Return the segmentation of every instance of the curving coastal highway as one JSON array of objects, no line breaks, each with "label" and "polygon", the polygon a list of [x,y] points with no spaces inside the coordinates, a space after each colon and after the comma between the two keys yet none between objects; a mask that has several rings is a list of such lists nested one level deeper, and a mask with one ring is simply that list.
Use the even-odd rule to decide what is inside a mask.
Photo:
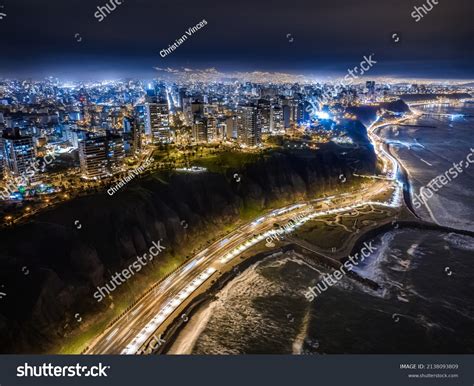
[{"label": "curving coastal highway", "polygon": [[[367,205],[376,205],[395,208],[401,207],[403,186],[396,178],[399,167],[398,162],[384,149],[382,140],[373,132],[381,126],[400,122],[380,123],[376,120],[368,129],[368,133],[377,154],[383,163],[384,177],[374,176],[374,184],[354,193],[345,193],[335,196],[307,201],[275,210],[251,222],[241,226],[196,255],[184,266],[177,270],[144,297],[115,323],[89,344],[85,354],[127,354],[131,355],[151,352],[164,342],[160,337],[176,319],[187,317],[183,312],[193,299],[209,289],[217,277],[230,270],[242,260],[237,258],[245,251],[274,234],[275,224],[284,224],[292,220],[292,225],[286,227],[286,232],[291,232],[306,222],[315,218],[352,210]],[[390,199],[382,202],[372,199],[382,192],[390,189],[394,190]]]}]

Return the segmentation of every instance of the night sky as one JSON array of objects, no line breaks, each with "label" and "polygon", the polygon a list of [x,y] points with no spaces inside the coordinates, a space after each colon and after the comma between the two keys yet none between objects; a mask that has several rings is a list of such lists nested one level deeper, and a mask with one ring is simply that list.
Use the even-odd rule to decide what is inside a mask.
[{"label": "night sky", "polygon": [[[358,64],[364,56],[372,54],[377,63],[371,71],[375,75],[385,75],[434,78],[474,79],[473,0],[442,0],[417,23],[411,15],[415,6],[421,7],[428,0],[264,0],[219,1],[215,0],[121,0],[122,4],[101,22],[93,16],[99,6],[104,6],[109,0],[0,0],[0,11],[8,15],[0,22],[0,76],[37,76],[52,75],[72,79],[91,77],[154,76],[152,67],[183,66],[194,68],[215,67],[219,70],[254,70],[320,74],[341,74]],[[207,25],[192,35],[170,55],[163,58],[158,54],[204,18]],[[395,43],[391,36],[397,32],[400,40]]]}]

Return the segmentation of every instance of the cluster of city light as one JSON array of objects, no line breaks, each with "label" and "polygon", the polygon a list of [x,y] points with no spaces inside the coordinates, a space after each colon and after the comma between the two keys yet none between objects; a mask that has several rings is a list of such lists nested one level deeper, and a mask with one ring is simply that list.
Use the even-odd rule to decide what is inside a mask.
[{"label": "cluster of city light", "polygon": [[313,114],[319,119],[327,120],[330,119],[330,114],[324,111],[317,111]]},{"label": "cluster of city light", "polygon": [[122,354],[129,355],[136,354],[142,346],[156,330],[166,319],[170,315],[198,288],[216,272],[216,268],[208,268],[194,279],[165,305],[153,318],[135,337],[131,342],[121,353]]}]

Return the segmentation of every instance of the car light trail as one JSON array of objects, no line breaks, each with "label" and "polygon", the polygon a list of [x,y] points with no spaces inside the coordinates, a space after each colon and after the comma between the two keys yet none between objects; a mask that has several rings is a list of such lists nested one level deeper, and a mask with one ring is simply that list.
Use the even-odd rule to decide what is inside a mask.
[{"label": "car light trail", "polygon": [[271,215],[274,216],[278,216],[285,213],[289,212],[307,205],[308,204],[295,204],[297,205],[293,205],[287,208],[280,209],[272,212]]},{"label": "car light trail", "polygon": [[167,317],[175,311],[191,294],[213,275],[216,271],[216,269],[211,267],[212,268],[208,268],[194,279],[165,305],[145,326],[135,337],[131,342],[121,353],[123,355],[129,355],[136,354],[140,348],[151,336]]},{"label": "car light trail", "polygon": [[[217,252],[211,252],[208,256],[208,248],[197,255],[195,260],[188,263],[169,276],[159,287],[164,291],[169,291],[168,297],[161,303],[162,305],[158,312],[152,311],[151,316],[143,315],[145,325],[136,335],[126,339],[127,346],[119,353],[124,354],[137,354],[166,320],[196,292],[218,269],[211,267],[187,279],[186,276],[199,269],[197,265],[206,262],[210,264],[215,261],[225,264],[230,262],[243,252],[269,237],[276,234],[290,234],[307,222],[315,218],[351,211],[364,206],[370,205],[394,208],[400,207],[403,199],[403,185],[398,179],[397,173],[399,166],[398,162],[382,147],[381,142],[374,133],[375,128],[372,124],[367,132],[377,155],[381,157],[384,164],[385,173],[389,169],[386,180],[389,186],[374,193],[379,194],[389,187],[394,191],[386,201],[365,201],[354,199],[357,203],[338,208],[319,210],[314,209],[309,203],[298,204],[272,211],[269,215],[265,215],[253,221],[250,225],[262,227],[261,233],[252,236],[242,233],[227,238],[219,242],[220,249],[238,236],[243,239],[241,243],[229,248],[227,253],[209,258]],[[264,231],[265,227],[268,228],[273,217],[278,222],[278,217],[306,206],[313,209],[310,213],[306,210],[299,210],[299,216],[291,221],[283,228]],[[327,197],[316,200],[328,203],[333,199],[343,196],[347,196],[351,193],[344,193],[340,195]],[[117,329],[107,336],[107,341],[112,340],[117,333]],[[132,316],[138,315],[140,307],[132,312]],[[173,292],[176,285],[178,293]],[[287,214],[286,220],[291,216]]]},{"label": "car light trail", "polygon": [[[289,225],[281,232],[287,234],[292,232],[308,221],[316,217],[320,217],[333,214],[341,213],[368,205],[375,205],[395,208],[399,206],[401,201],[401,183],[396,180],[397,187],[390,201],[385,202],[371,201],[365,201],[357,204],[329,210],[317,212],[314,212],[296,221],[291,225]],[[279,232],[273,229],[253,237],[252,239],[237,247],[220,259],[221,264],[226,264],[246,250],[266,238],[278,233]]]}]

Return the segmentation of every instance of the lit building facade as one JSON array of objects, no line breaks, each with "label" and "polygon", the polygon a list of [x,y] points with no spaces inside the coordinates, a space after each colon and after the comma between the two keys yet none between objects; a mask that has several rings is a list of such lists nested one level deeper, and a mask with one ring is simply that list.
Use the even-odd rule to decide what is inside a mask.
[{"label": "lit building facade", "polygon": [[277,133],[282,132],[284,128],[284,124],[283,111],[281,107],[277,106],[273,106],[271,110],[270,125],[270,132],[273,133]]},{"label": "lit building facade", "polygon": [[110,176],[118,172],[122,169],[125,154],[123,138],[119,136],[106,135],[108,136],[104,136],[85,139],[79,142],[79,155],[82,177],[89,179],[98,179]]},{"label": "lit building facade", "polygon": [[239,121],[237,131],[237,136],[238,142],[247,146],[253,147],[259,145],[261,142],[261,128],[258,124],[257,111],[257,106],[241,106],[239,110]]},{"label": "lit building facade", "polygon": [[207,119],[205,118],[196,118],[193,124],[192,129],[192,134],[194,142],[201,143],[208,142],[208,134]]},{"label": "lit building facade", "polygon": [[108,165],[106,143],[106,136],[82,140],[79,143],[79,156],[82,176],[89,179],[93,179],[106,177],[109,173],[108,170]]},{"label": "lit building facade", "polygon": [[3,167],[6,173],[13,177],[23,177],[32,182],[36,180],[35,176],[31,176],[31,173],[27,173],[27,170],[35,163],[36,157],[34,142],[32,137],[28,136],[21,136],[18,131],[13,131],[15,132],[5,134],[0,140],[0,150],[3,157]]},{"label": "lit building facade", "polygon": [[145,121],[146,125],[145,130],[146,134],[150,136],[153,144],[166,143],[171,143],[171,132],[169,124],[169,109],[167,103],[146,103],[145,108],[146,113],[145,117]]}]

